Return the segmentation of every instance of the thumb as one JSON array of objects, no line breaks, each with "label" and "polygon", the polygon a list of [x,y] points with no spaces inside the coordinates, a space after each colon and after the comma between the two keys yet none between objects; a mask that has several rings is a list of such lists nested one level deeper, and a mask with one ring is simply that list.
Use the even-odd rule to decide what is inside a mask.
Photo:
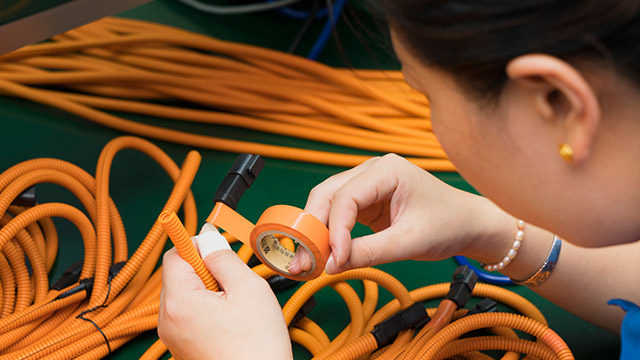
[{"label": "thumb", "polygon": [[226,291],[233,287],[236,283],[240,284],[250,276],[255,274],[237,255],[230,247],[227,241],[218,231],[216,227],[209,223],[205,223],[200,233],[196,238],[201,258],[202,257],[206,267],[222,288]]}]

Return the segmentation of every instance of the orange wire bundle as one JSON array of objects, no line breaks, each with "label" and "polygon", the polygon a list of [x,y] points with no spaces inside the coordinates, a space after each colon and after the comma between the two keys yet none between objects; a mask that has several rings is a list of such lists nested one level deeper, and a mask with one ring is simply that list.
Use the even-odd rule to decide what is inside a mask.
[{"label": "orange wire bundle", "polygon": [[[132,257],[128,256],[126,233],[117,208],[109,196],[109,175],[113,157],[122,149],[134,149],[144,153],[159,163],[175,183],[174,187],[165,205],[166,210],[177,211],[183,203],[188,230],[194,233],[197,219],[195,203],[190,187],[200,162],[200,155],[194,151],[188,154],[181,170],[161,149],[145,140],[126,136],[118,138],[106,145],[98,161],[95,178],[73,164],[57,159],[36,159],[17,164],[0,174],[0,209],[3,221],[0,231],[0,279],[2,286],[2,316],[0,320],[0,359],[35,358],[46,356],[56,359],[72,358],[88,350],[97,349],[102,356],[139,333],[156,327],[160,284],[158,272],[154,270],[164,247],[166,237],[159,223],[155,223]],[[50,290],[47,273],[55,261],[58,245],[58,236],[51,217],[61,217],[69,220],[77,227],[83,238],[85,255],[81,273],[62,287]],[[80,200],[88,216],[82,211],[69,205],[60,203],[47,203],[25,208],[10,205],[27,188],[40,183],[53,183],[68,189]],[[26,266],[27,261],[33,269],[30,274]]]},{"label": "orange wire bundle", "polygon": [[[63,359],[75,358],[94,359],[104,357],[142,332],[154,329],[157,325],[160,290],[160,270],[154,271],[166,241],[165,229],[184,258],[194,267],[209,290],[217,291],[217,283],[203,265],[190,238],[196,229],[197,217],[194,198],[189,189],[200,162],[199,153],[191,151],[180,168],[160,149],[146,140],[125,136],[113,140],[106,145],[99,158],[95,178],[75,165],[58,159],[34,159],[15,165],[0,174],[0,210],[3,214],[0,231],[0,359],[32,358]],[[475,315],[458,319],[466,313],[449,300],[444,300],[438,309],[425,309],[432,318],[419,333],[409,328],[401,332],[392,344],[379,350],[371,331],[384,320],[416,303],[444,296],[450,284],[432,285],[409,292],[398,280],[376,268],[355,269],[338,275],[323,275],[302,285],[283,307],[284,319],[290,327],[291,339],[307,348],[318,359],[356,359],[366,355],[375,358],[438,359],[455,355],[482,356],[472,351],[496,349],[506,351],[505,359],[517,358],[519,352],[543,359],[572,359],[572,355],[562,340],[546,326],[546,320],[532,304],[520,296],[496,286],[477,284],[473,296],[493,298],[528,316],[499,313]],[[128,256],[126,232],[116,206],[110,197],[109,176],[113,157],[122,149],[134,149],[146,154],[161,165],[175,184],[157,221],[132,256]],[[55,260],[58,249],[58,237],[51,217],[61,217],[69,220],[78,228],[83,238],[85,256],[81,272],[64,284],[50,288],[47,275]],[[310,317],[293,320],[309,298],[325,287],[331,287],[345,300],[352,322],[332,341]],[[63,203],[48,203],[27,207],[11,205],[24,191],[39,183],[53,183],[68,189],[81,201],[84,211]],[[461,334],[484,327],[499,327],[493,331],[503,336],[456,340]],[[141,358],[158,360],[168,349],[158,340]],[[388,290],[396,299],[377,310],[379,285]],[[538,338],[538,343],[520,339],[506,327],[528,332]],[[363,300],[345,280],[362,280],[365,288]],[[264,264],[252,269],[265,279],[275,275]],[[246,263],[252,251],[244,244],[237,252]],[[182,206],[187,227],[174,214]],[[292,239],[282,239],[283,246],[294,250]]]},{"label": "orange wire bundle", "polygon": [[[217,150],[258,153],[270,157],[352,167],[369,157],[245,142],[179,131],[127,120],[105,111],[114,111],[209,124],[229,125],[378,152],[396,152],[410,157],[416,164],[430,170],[453,170],[430,130],[428,105],[422,96],[411,92],[398,72],[345,71],[267,49],[225,42],[165,26],[112,17],[55,37],[51,43],[33,45],[0,58],[0,94],[20,97],[56,107],[98,123],[133,134]],[[95,359],[104,357],[139,334],[156,327],[161,283],[160,270],[155,270],[169,233],[181,255],[192,265],[209,290],[217,290],[217,283],[202,263],[191,242],[198,220],[191,185],[200,162],[199,153],[191,151],[180,168],[155,144],[128,135],[109,142],[100,154],[94,177],[73,164],[57,159],[31,159],[0,173],[0,359]],[[493,313],[464,316],[467,312],[445,299],[437,309],[424,309],[433,318],[420,331],[405,329],[388,345],[380,349],[371,331],[389,317],[420,302],[445,296],[450,284],[438,284],[408,291],[398,280],[376,268],[363,268],[321,277],[303,284],[282,308],[292,339],[306,348],[318,359],[397,359],[487,358],[481,350],[505,350],[504,359],[517,359],[522,352],[543,359],[574,359],[565,343],[546,324],[544,317],[530,302],[516,294],[491,285],[477,284],[472,295],[496,299],[525,315]],[[175,184],[163,209],[148,209],[161,214],[137,249],[129,256],[125,226],[110,195],[109,176],[114,155],[124,149],[136,149],[160,164]],[[47,274],[55,263],[59,238],[51,217],[68,218],[81,232],[85,254],[81,270],[61,285],[50,287]],[[318,290],[331,286],[345,301],[352,322],[333,340],[310,317],[295,317],[303,306]],[[80,200],[83,210],[61,203],[46,203],[24,208],[12,204],[24,191],[39,183],[53,183],[68,189]],[[500,336],[457,339],[466,332],[487,327]],[[141,358],[158,359],[166,353],[166,347],[158,340]],[[378,286],[387,289],[396,299],[378,308]],[[361,280],[365,289],[362,300],[346,280]],[[177,99],[200,107],[160,105],[161,101]],[[261,264],[252,269],[264,279],[275,275]],[[241,246],[237,254],[246,263],[252,255],[250,247]],[[529,332],[538,342],[519,339],[511,329]],[[184,213],[185,227],[175,214],[181,206]],[[282,245],[293,251],[294,245],[288,238]]]},{"label": "orange wire bundle", "polygon": [[[351,167],[361,163],[371,156],[391,152],[403,155],[426,170],[454,171],[431,130],[428,103],[423,96],[411,90],[398,71],[340,70],[293,55],[253,46],[227,42],[163,25],[118,18],[107,18],[54,37],[51,42],[32,45],[0,57],[0,94],[24,98],[60,109],[97,123],[131,134],[198,147],[239,153],[246,152],[283,159]],[[348,148],[367,150],[372,155],[357,155],[249,142],[172,129],[115,116],[107,111],[113,111],[181,121],[230,126],[337,145]],[[178,100],[182,105],[163,105]]]}]

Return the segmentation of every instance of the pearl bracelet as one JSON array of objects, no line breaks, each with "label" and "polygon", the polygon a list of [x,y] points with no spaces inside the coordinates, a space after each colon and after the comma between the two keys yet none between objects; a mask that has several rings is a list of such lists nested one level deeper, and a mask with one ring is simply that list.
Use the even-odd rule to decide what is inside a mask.
[{"label": "pearl bracelet", "polygon": [[503,259],[503,260],[496,264],[490,265],[484,263],[480,263],[481,268],[490,271],[498,271],[502,270],[515,258],[522,243],[524,236],[524,223],[522,220],[518,220],[517,225],[518,229],[515,234],[515,238],[511,248]]}]

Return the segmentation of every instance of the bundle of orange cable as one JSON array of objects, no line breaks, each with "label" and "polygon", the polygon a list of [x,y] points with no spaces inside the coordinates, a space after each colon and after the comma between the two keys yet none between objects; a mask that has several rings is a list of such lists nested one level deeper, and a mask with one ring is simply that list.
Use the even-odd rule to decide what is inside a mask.
[{"label": "bundle of orange cable", "polygon": [[[32,45],[0,57],[0,95],[16,96],[58,108],[91,121],[131,134],[198,147],[239,153],[244,152],[291,160],[352,167],[374,155],[393,152],[404,156],[425,169],[439,171],[454,171],[431,130],[428,104],[424,96],[409,89],[399,71],[356,70],[337,69],[293,55],[258,47],[228,42],[159,24],[118,18],[107,18],[54,37],[51,42]],[[113,114],[108,111],[190,122],[231,126],[337,145],[344,147],[344,151],[329,152],[209,136],[126,119]],[[346,148],[365,150],[372,155],[345,154]]]},{"label": "bundle of orange cable", "polygon": [[[71,358],[88,351],[84,356],[96,358],[123,344],[142,331],[156,328],[159,302],[160,273],[154,270],[163,250],[166,237],[160,225],[156,222],[132,257],[128,256],[126,233],[117,208],[109,196],[109,175],[113,157],[122,149],[131,148],[144,153],[159,163],[176,184],[165,205],[165,209],[175,211],[183,204],[187,226],[193,233],[197,220],[195,203],[190,187],[200,161],[199,153],[188,153],[182,168],[178,167],[168,155],[148,141],[131,137],[122,137],[114,140],[105,147],[98,161],[95,178],[77,166],[58,159],[34,159],[15,165],[0,174],[0,211],[2,215],[2,227],[0,231],[0,279],[2,286],[2,316],[0,320],[0,358],[5,359],[50,357],[60,359]],[[80,270],[50,288],[47,273],[56,258],[58,239],[51,217],[61,217],[69,220],[77,227],[83,238],[85,255]],[[53,183],[68,189],[80,200],[86,213],[70,205],[61,203],[46,203],[27,208],[10,205],[23,191],[38,183]],[[27,270],[26,262],[32,267],[32,273]]]},{"label": "bundle of orange cable", "polygon": [[[184,258],[191,264],[209,289],[217,290],[217,283],[203,265],[189,238],[196,232],[197,217],[194,197],[189,189],[200,162],[199,153],[190,151],[180,169],[160,148],[145,140],[125,135],[106,144],[98,160],[95,177],[73,164],[58,159],[33,159],[18,164],[0,173],[0,210],[3,214],[0,232],[0,359],[32,358],[65,359],[73,358],[94,359],[104,357],[142,332],[155,329],[157,323],[161,280],[159,270],[155,270],[166,241],[165,229]],[[302,285],[282,308],[293,341],[301,344],[318,359],[355,359],[365,356],[380,358],[443,358],[463,353],[466,358],[481,358],[477,350],[507,350],[506,359],[517,358],[517,353],[526,353],[544,359],[572,359],[572,355],[562,340],[548,328],[542,314],[527,300],[505,289],[485,284],[476,284],[472,296],[493,298],[528,316],[500,313],[481,314],[460,318],[467,312],[445,298],[438,309],[424,309],[420,302],[446,295],[450,284],[431,285],[409,292],[398,280],[378,269],[365,268],[334,275],[323,275]],[[175,183],[166,203],[148,234],[132,255],[128,256],[126,232],[117,208],[110,196],[109,177],[113,157],[122,149],[136,149],[160,164]],[[318,291],[329,285],[345,300],[352,322],[332,341],[310,317],[298,315],[304,304]],[[84,243],[84,262],[50,287],[47,275],[58,252],[58,236],[51,217],[61,217],[69,220],[80,230]],[[416,334],[414,329],[404,329],[390,345],[380,349],[373,330],[392,315],[410,308],[415,309],[417,303],[419,311],[428,312],[432,319]],[[38,183],[54,183],[71,191],[82,203],[84,211],[63,203],[44,203],[22,208],[11,204],[27,190]],[[463,333],[485,327],[503,327],[493,331],[504,336],[455,340]],[[158,359],[166,353],[166,347],[158,340],[141,358]],[[378,309],[378,286],[387,289],[396,299]],[[365,294],[362,300],[346,280],[363,280]],[[538,338],[538,343],[520,339],[507,327],[527,332]],[[266,279],[274,274],[263,264],[252,267],[255,272]],[[248,246],[242,245],[237,254],[247,263],[252,254]],[[182,206],[186,228],[174,213]],[[290,239],[283,239],[283,246],[293,250],[293,244]]]},{"label": "bundle of orange cable", "polygon": [[[271,50],[226,42],[157,24],[110,18],[61,34],[45,44],[33,45],[0,57],[0,93],[50,105],[99,124],[133,134],[215,150],[258,153],[268,157],[342,166],[355,166],[370,157],[248,142],[180,131],[121,118],[107,111],[202,123],[233,126],[367,150],[373,153],[396,152],[428,170],[454,170],[432,133],[428,119],[429,108],[425,98],[409,89],[399,72],[334,69],[321,64]],[[180,168],[155,144],[126,135],[107,144],[98,160],[95,177],[71,163],[55,159],[34,159],[15,165],[0,174],[0,358],[94,359],[104,357],[142,332],[156,328],[161,280],[157,265],[167,239],[163,227],[211,291],[218,285],[202,264],[190,240],[198,224],[194,197],[189,189],[201,159],[197,152],[190,152]],[[488,313],[464,317],[466,312],[445,299],[437,309],[425,309],[432,318],[418,333],[411,328],[400,331],[390,345],[381,345],[371,332],[389,317],[427,300],[445,296],[450,284],[437,284],[410,291],[390,275],[373,268],[351,270],[339,275],[323,275],[302,285],[282,308],[293,341],[302,344],[315,358],[352,359],[368,356],[373,358],[436,359],[458,356],[467,359],[484,359],[480,350],[506,350],[505,359],[515,359],[520,352],[544,359],[573,359],[565,343],[547,327],[543,315],[524,298],[495,286],[477,284],[472,295],[493,298],[528,316]],[[125,147],[141,151],[160,164],[175,184],[163,209],[148,209],[159,213],[159,218],[132,256],[128,255],[126,230],[109,192],[109,175],[113,156]],[[329,285],[345,300],[352,322],[332,341],[310,317],[296,315],[313,294]],[[46,277],[58,253],[58,235],[51,217],[67,218],[80,230],[84,243],[84,262],[52,286]],[[42,182],[58,184],[70,190],[82,203],[84,211],[63,203],[48,203],[27,207],[15,205],[15,199],[32,186]],[[490,326],[499,336],[458,339],[463,333]],[[143,359],[159,359],[167,349],[159,340],[143,355]],[[378,286],[386,288],[396,299],[378,309]],[[365,294],[362,300],[346,280],[363,280]],[[518,339],[511,328],[531,333],[539,342]],[[266,279],[275,274],[262,264],[252,269]],[[241,246],[237,253],[247,263],[252,255],[250,247]],[[185,227],[175,214],[182,205]],[[293,243],[282,243],[293,250]]]}]

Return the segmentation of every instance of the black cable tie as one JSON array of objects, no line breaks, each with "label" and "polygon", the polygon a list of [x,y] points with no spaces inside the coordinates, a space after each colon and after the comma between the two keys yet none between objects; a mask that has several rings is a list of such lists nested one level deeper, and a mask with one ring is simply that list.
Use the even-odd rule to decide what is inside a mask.
[{"label": "black cable tie", "polygon": [[293,318],[291,322],[291,324],[295,324],[296,323],[305,317],[316,307],[317,303],[316,299],[312,296],[307,300]]},{"label": "black cable tie", "polygon": [[107,346],[108,350],[108,354],[112,354],[112,350],[108,339],[106,335],[98,325],[92,320],[84,317],[83,315],[88,312],[91,311],[95,310],[96,308],[83,312],[76,317],[89,322],[99,331],[99,332],[103,337]]},{"label": "black cable tie", "polygon": [[452,277],[452,280],[449,291],[445,298],[453,301],[457,304],[458,308],[463,308],[470,298],[474,287],[478,279],[477,275],[468,266],[464,265],[457,268]]},{"label": "black cable tie", "polygon": [[385,346],[395,339],[399,332],[406,329],[414,329],[424,326],[430,319],[424,306],[420,303],[416,303],[408,308],[393,315],[375,326],[371,333],[376,340],[379,349]]},{"label": "black cable tie", "polygon": [[[108,306],[106,305],[111,289],[111,281],[119,272],[122,269],[126,262],[119,262],[111,265],[109,269],[108,284],[108,289],[103,304],[91,308],[80,313],[77,318],[90,322],[99,332],[103,337],[108,349],[108,354],[113,353],[108,339],[106,335],[98,325],[92,320],[83,316],[86,314]],[[91,297],[91,293],[94,283],[94,278],[85,278],[87,279],[82,279],[76,287],[58,296],[57,298],[62,298],[70,295],[71,292],[75,293],[84,290],[87,292],[87,298]]]}]

